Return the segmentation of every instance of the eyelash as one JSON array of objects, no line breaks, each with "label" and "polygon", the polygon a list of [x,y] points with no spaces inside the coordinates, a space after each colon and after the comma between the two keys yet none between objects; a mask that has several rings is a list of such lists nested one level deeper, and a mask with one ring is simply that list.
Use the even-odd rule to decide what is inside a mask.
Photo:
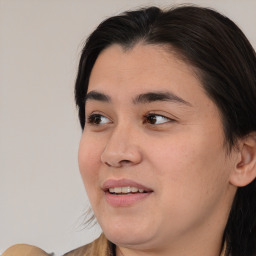
[{"label": "eyelash", "polygon": [[[170,122],[174,122],[175,120],[171,118],[167,117],[163,115],[152,113],[150,113],[143,116],[143,124],[155,125],[159,125],[164,124]],[[89,115],[86,122],[92,125],[97,126],[103,125],[109,122],[106,122],[102,124],[100,123],[102,120],[104,118],[109,120],[110,123],[111,121],[111,120],[103,115],[101,114],[94,113],[94,114]],[[165,121],[159,124],[156,124],[157,120],[157,117],[161,117],[160,118],[165,120]]]}]

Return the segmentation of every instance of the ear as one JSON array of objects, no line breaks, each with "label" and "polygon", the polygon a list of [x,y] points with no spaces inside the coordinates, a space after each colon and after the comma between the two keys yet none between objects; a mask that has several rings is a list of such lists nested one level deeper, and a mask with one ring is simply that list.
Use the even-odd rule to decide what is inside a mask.
[{"label": "ear", "polygon": [[238,151],[239,156],[234,171],[231,173],[230,178],[230,183],[234,185],[234,186],[241,187],[248,185],[250,183],[255,179],[256,175],[256,132],[254,132],[249,134],[243,138],[239,139],[239,143],[238,141],[239,147],[239,153]]}]

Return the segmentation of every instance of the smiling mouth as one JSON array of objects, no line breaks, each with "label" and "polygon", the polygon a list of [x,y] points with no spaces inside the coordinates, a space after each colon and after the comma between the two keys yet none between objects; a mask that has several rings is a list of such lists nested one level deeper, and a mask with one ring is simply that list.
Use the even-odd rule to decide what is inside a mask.
[{"label": "smiling mouth", "polygon": [[108,192],[115,195],[126,195],[140,193],[146,193],[150,192],[143,189],[136,188],[136,187],[127,186],[125,187],[112,187],[108,189]]},{"label": "smiling mouth", "polygon": [[104,183],[102,187],[104,192],[105,192],[105,196],[106,202],[110,205],[115,208],[130,207],[134,205],[135,205],[143,200],[145,200],[152,194],[153,190],[150,188],[146,187],[143,185],[128,179],[123,179],[117,180],[109,179]]}]

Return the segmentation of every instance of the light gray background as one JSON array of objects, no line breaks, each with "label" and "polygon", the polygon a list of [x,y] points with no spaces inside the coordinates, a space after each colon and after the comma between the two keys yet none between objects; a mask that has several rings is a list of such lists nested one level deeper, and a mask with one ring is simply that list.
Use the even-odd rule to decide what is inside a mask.
[{"label": "light gray background", "polygon": [[[73,102],[73,88],[80,51],[84,40],[100,21],[105,18],[131,8],[152,4],[163,6],[168,6],[174,3],[183,3],[189,1],[180,1],[118,0],[0,0],[0,254],[9,246],[16,243],[27,243],[36,245],[49,252],[54,251],[59,255],[67,251],[89,242],[99,235],[100,228],[96,226],[93,230],[82,230],[83,218],[88,202],[78,170],[77,155],[79,140],[81,134],[75,106]],[[256,49],[256,0],[222,0],[216,1],[210,0],[198,1],[189,2],[215,8],[233,19],[242,29]]]}]

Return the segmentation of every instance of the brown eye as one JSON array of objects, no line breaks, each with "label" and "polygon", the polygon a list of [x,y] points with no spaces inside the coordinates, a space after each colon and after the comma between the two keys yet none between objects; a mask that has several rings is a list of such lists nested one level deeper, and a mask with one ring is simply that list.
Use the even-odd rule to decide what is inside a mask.
[{"label": "brown eye", "polygon": [[88,123],[94,125],[102,125],[110,122],[110,120],[104,116],[99,114],[93,114],[89,116],[88,119]]},{"label": "brown eye", "polygon": [[151,124],[155,124],[157,121],[157,119],[155,115],[151,115],[147,116],[147,121]]},{"label": "brown eye", "polygon": [[144,119],[143,123],[150,123],[148,124],[156,125],[166,123],[172,121],[171,119],[161,115],[153,114],[149,114],[145,116]]}]

